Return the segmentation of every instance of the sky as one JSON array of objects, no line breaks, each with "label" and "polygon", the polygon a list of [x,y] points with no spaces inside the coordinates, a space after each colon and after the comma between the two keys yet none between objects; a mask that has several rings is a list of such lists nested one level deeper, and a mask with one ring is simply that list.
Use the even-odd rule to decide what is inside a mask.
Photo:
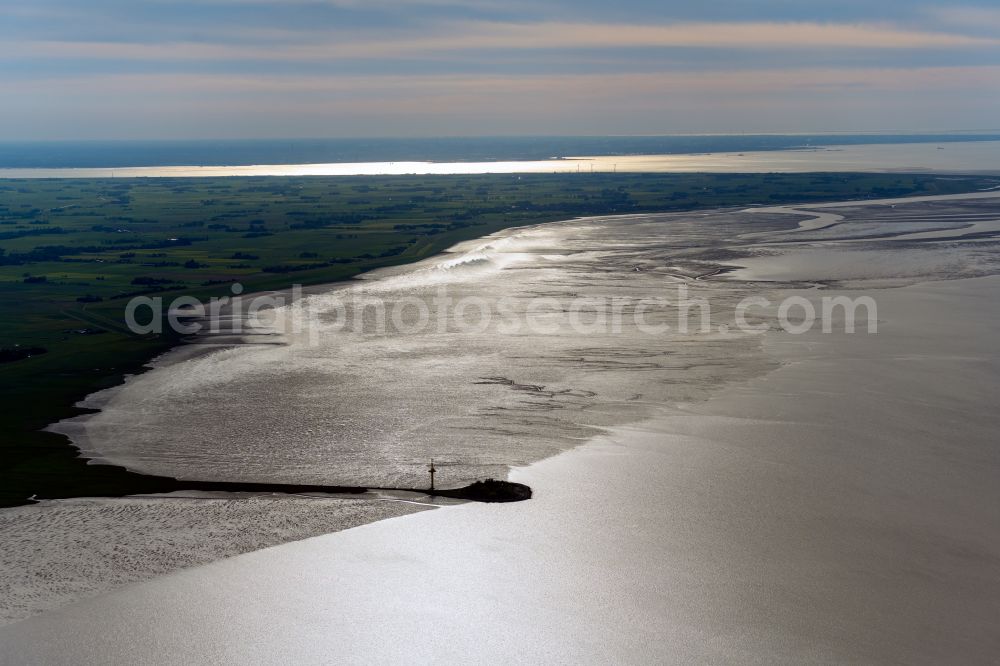
[{"label": "sky", "polygon": [[663,0],[121,0],[0,0],[0,140],[493,135],[612,135],[629,134],[998,129],[1000,114],[1000,4],[924,3],[898,0],[784,1],[718,0],[700,3]]}]

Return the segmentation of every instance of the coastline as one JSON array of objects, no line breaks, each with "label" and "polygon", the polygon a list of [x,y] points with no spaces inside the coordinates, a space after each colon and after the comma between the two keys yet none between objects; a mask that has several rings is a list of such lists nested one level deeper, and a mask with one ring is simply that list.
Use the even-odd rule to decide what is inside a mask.
[{"label": "coastline", "polygon": [[[112,372],[100,374],[80,390],[66,390],[65,395],[54,398],[48,397],[44,420],[31,423],[22,436],[36,440],[39,461],[29,460],[28,468],[33,472],[35,466],[51,465],[51,459],[58,461],[58,468],[68,470],[58,474],[32,474],[30,483],[24,484],[26,492],[15,501],[2,500],[0,510],[31,504],[29,497],[55,500],[62,499],[156,493],[162,490],[162,485],[148,474],[102,460],[98,453],[78,447],[68,436],[49,429],[57,424],[84,419],[100,410],[87,403],[120,390],[128,381],[155,369],[158,361],[173,362],[173,357],[193,348],[178,336],[167,329],[159,338],[134,336],[127,339],[127,350],[117,355]],[[477,229],[470,227],[450,233],[446,241],[435,238],[428,244],[426,252],[414,257],[390,257],[341,276],[332,281],[316,282],[314,277],[305,281],[304,293],[313,293],[355,284],[364,276],[384,269],[415,264],[428,259],[446,255],[451,247],[472,239],[485,238],[498,232],[494,231],[484,236],[470,235]],[[513,229],[561,220],[562,217],[540,222],[536,220],[513,222],[502,229]],[[274,289],[246,292],[245,297],[273,293]]]},{"label": "coastline", "polygon": [[[246,545],[244,550],[234,551],[231,544],[217,538],[209,540],[215,547],[205,543],[199,549],[201,560],[179,559],[167,548],[161,552],[147,552],[143,533],[153,521],[165,528],[170,523],[166,518],[156,518],[154,511],[148,518],[143,518],[138,511],[130,512],[119,507],[144,505],[155,510],[157,500],[128,497],[120,499],[99,499],[103,496],[122,494],[141,495],[173,489],[157,487],[155,477],[129,471],[129,467],[103,463],[87,467],[122,470],[141,479],[144,485],[139,487],[115,488],[113,492],[102,489],[93,493],[93,500],[82,497],[68,498],[64,501],[46,502],[6,513],[6,517],[52,514],[53,521],[70,520],[70,516],[83,525],[89,525],[92,531],[106,524],[106,515],[115,515],[126,524],[135,526],[131,532],[136,538],[121,537],[118,550],[131,563],[122,573],[102,573],[97,563],[86,564],[102,557],[103,549],[97,548],[90,552],[72,548],[63,552],[76,562],[75,567],[92,566],[90,577],[80,589],[81,593],[88,595],[109,590],[125,582],[141,580],[170,571],[172,567],[165,567],[164,562],[175,562],[182,566],[200,564],[257,548],[314,536],[342,528],[336,516],[339,504],[334,499],[326,505],[327,518],[303,520],[293,527],[280,531],[280,526],[287,524],[287,519],[276,510],[270,517],[259,515],[251,522],[239,516],[252,512],[253,503],[248,499],[235,499],[234,510],[238,515],[231,520],[242,527],[250,538],[241,540]],[[31,585],[24,586],[17,578],[5,581],[8,585],[28,590],[35,600],[24,606],[20,612],[7,616],[7,621],[17,621],[26,616],[57,607],[72,599],[59,590],[67,584],[65,571],[59,571],[59,556],[50,561],[35,562],[18,560],[20,549],[14,549],[9,554],[11,558],[7,568],[31,572],[38,576]],[[275,507],[285,504],[297,511],[299,499],[293,496],[265,496],[258,497],[271,503],[267,506]],[[121,391],[128,382],[124,382],[97,395],[89,397],[91,407],[100,407],[107,397]],[[172,363],[171,354],[184,356],[192,351],[190,346],[180,345],[158,357]],[[186,499],[175,494],[159,496],[181,504],[196,504],[202,500]],[[341,288],[350,285],[362,285],[372,282],[363,278],[354,280],[337,282],[332,287]],[[19,533],[15,531],[12,536],[30,549],[32,543],[30,533]],[[52,586],[54,593],[47,597],[29,589],[40,584]],[[517,232],[510,230],[495,233],[476,240],[473,244],[481,244],[493,238]],[[85,446],[86,456],[102,460],[99,453]],[[190,531],[190,520],[181,518],[181,532]],[[432,255],[430,259],[447,259],[449,252]],[[171,531],[167,528],[164,539],[156,543],[168,544]],[[67,440],[66,447],[75,454],[79,450]],[[149,565],[137,564],[143,557],[149,557]],[[322,292],[329,287],[315,286],[311,291]],[[359,501],[381,501],[380,496]],[[405,507],[409,511],[411,506],[423,509],[426,505],[409,505]],[[131,552],[146,552],[147,555],[127,555]],[[276,533],[284,534],[279,538],[267,536]],[[16,597],[8,590],[7,596],[12,600]],[[141,379],[144,375],[134,375],[133,380]],[[44,525],[44,519],[38,519],[38,525]],[[91,538],[83,535],[81,543]],[[89,418],[85,415],[74,420]],[[371,520],[381,520],[380,515]],[[195,355],[205,350],[196,350]],[[600,429],[590,428],[592,432]]]},{"label": "coastline", "polygon": [[[5,454],[0,506],[22,505],[29,496],[63,497],[121,494],[122,490],[149,492],[154,489],[142,479],[118,466],[90,464],[57,434],[43,431],[48,424],[82,414],[75,405],[95,392],[121,382],[128,374],[140,376],[149,360],[173,346],[173,341],[140,339],[116,334],[73,339],[68,344],[53,338],[49,354],[2,367],[9,382],[5,398],[16,406],[4,423],[3,447]],[[771,184],[763,190],[778,189],[767,197],[772,201],[789,201],[788,193],[802,191],[802,197],[829,201],[842,198],[828,193],[843,190],[842,194],[893,189],[921,191],[968,189],[967,178],[921,176],[905,179],[907,187],[895,188],[900,182],[893,177],[854,173],[830,184],[829,177],[819,177],[824,183],[814,192],[806,185],[818,175],[800,177],[762,176],[750,179]],[[467,239],[482,236],[484,231],[568,219],[574,207],[568,205],[567,213],[542,212],[537,219],[508,219],[487,221],[439,234],[420,244],[415,255],[380,258],[344,270],[341,265],[295,274],[306,285],[342,280],[345,274],[358,275],[379,267],[419,261]],[[715,209],[732,200],[746,206],[746,193],[720,191],[710,205],[693,200],[668,198],[656,193],[656,188],[645,187],[667,211],[691,215],[697,210]],[[288,278],[270,276],[266,273],[247,276],[252,291],[277,287]],[[47,322],[41,329],[53,329],[52,321],[60,321],[66,313],[51,307],[52,318],[36,317]],[[584,205],[593,208],[588,214],[605,214],[618,208],[598,202]],[[206,298],[229,290],[219,286],[195,290],[195,295]],[[81,317],[87,327],[105,327],[108,322],[96,317]],[[412,481],[387,480],[367,485],[412,486]],[[17,298],[25,298],[21,285],[11,293]],[[47,335],[62,335],[71,331],[48,330]],[[17,321],[18,313],[10,308],[11,321]],[[112,302],[104,314],[112,313],[116,307]],[[166,298],[183,293],[166,291]],[[66,326],[73,326],[76,320],[67,318]],[[648,202],[637,207],[648,208],[653,209]],[[783,188],[789,183],[793,186],[786,192]]]},{"label": "coastline", "polygon": [[[936,442],[956,432],[952,417],[975,405],[986,406],[997,374],[982,362],[992,349],[989,333],[966,316],[990,304],[986,327],[1000,322],[1000,310],[992,300],[1000,277],[925,283],[884,291],[883,327],[878,336],[769,336],[766,347],[785,361],[775,373],[727,388],[706,403],[679,406],[641,424],[617,427],[570,451],[514,471],[510,477],[536,487],[537,500],[505,508],[473,504],[365,526],[232,558],[138,584],[0,630],[0,653],[31,663],[101,663],[111,646],[122,661],[140,661],[168,649],[179,659],[206,664],[205,644],[230,660],[291,660],[309,664],[351,658],[377,662],[446,655],[487,656],[503,648],[513,662],[544,654],[587,663],[626,658],[639,663],[669,654],[678,661],[734,661],[817,663],[886,661],[987,663],[993,651],[1000,546],[994,507],[982,494],[995,493],[996,454],[987,449],[997,417],[962,427],[964,446],[944,451]],[[941,374],[958,360],[970,374],[942,386]],[[245,596],[247,580],[254,580],[254,596]]]},{"label": "coastline", "polygon": [[[631,435],[635,435],[637,431],[634,426],[624,425],[620,425],[616,426],[612,426],[611,430],[614,432],[631,433]],[[313,536],[316,532],[309,533],[311,529],[317,529],[321,532],[324,528],[317,528],[306,526],[298,532],[297,531],[297,536],[292,538],[300,538]],[[511,475],[511,479],[520,479],[521,472],[516,469]],[[539,492],[539,496],[543,497],[552,490],[547,490],[543,488]],[[216,554],[219,556],[223,556],[223,557],[227,554],[232,554],[232,551],[223,551]],[[161,573],[165,570],[154,570],[149,573],[152,574]],[[849,206],[852,204],[849,202],[840,202],[841,206]],[[864,205],[872,202],[856,202],[856,205]],[[108,501],[109,506],[114,506],[114,501]],[[810,204],[805,207],[810,209],[814,204]],[[992,197],[978,197],[981,198],[994,198]],[[510,507],[508,507],[503,510],[510,510]],[[269,527],[265,524],[264,527],[266,529]],[[286,535],[285,541],[289,540]],[[209,559],[204,561],[208,561],[213,558],[211,558],[210,556]],[[806,212],[802,214],[806,217]],[[135,580],[143,578],[141,576]],[[517,513],[516,509],[513,513]],[[601,435],[597,437],[600,439]],[[934,198],[940,198],[939,196]],[[876,204],[881,202],[875,202]],[[574,451],[577,449],[571,449]],[[366,520],[361,522],[367,522]],[[975,198],[975,195],[972,196]],[[44,608],[45,606],[40,607]]]}]

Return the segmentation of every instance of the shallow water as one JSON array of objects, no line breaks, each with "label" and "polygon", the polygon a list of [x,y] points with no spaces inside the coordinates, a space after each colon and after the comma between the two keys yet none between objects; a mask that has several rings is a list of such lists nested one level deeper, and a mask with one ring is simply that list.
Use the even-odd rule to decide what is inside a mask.
[{"label": "shallow water", "polygon": [[[221,661],[264,655],[317,662],[359,654],[374,660],[449,654],[575,655],[591,659],[773,661],[941,660],[951,652],[980,662],[991,633],[979,618],[995,616],[996,545],[994,417],[988,403],[997,390],[995,278],[925,285],[921,282],[1000,274],[995,224],[1000,208],[997,195],[577,220],[512,231],[458,246],[445,256],[364,276],[363,280],[303,298],[278,319],[311,324],[281,336],[283,347],[186,347],[160,361],[160,368],[91,400],[107,409],[94,417],[61,426],[92,451],[136,468],[187,477],[426,485],[425,462],[434,455],[444,486],[494,474],[588,441],[586,447],[512,473],[535,488],[537,498],[521,506],[451,508],[269,553],[172,578],[40,619],[4,636],[49,658],[85,645],[84,663],[143,659],[143,646],[166,642],[195,661],[212,642]],[[517,313],[544,295],[558,299],[538,314],[556,330],[545,334],[457,331],[451,318],[443,331],[358,333],[336,327],[335,303],[379,296],[389,304],[436,296],[443,286],[456,297],[510,298]],[[789,335],[778,331],[773,308],[752,318],[772,329],[767,335],[719,333],[743,295],[822,294],[820,285],[859,288],[879,302],[879,336]],[[581,332],[565,326],[565,303],[573,297],[669,295],[679,284],[712,304],[711,333],[650,335],[625,322],[620,332]],[[120,516],[124,559],[142,550],[142,531],[173,518],[150,502],[129,513],[98,502],[51,513],[85,522]],[[29,582],[19,596],[42,608],[72,597],[73,580]],[[42,573],[50,577],[61,568],[90,537],[70,529]],[[85,634],[107,635],[110,623],[137,637],[164,626],[165,636],[104,644],[67,630],[63,617]],[[23,537],[9,556],[32,572],[39,540]],[[213,545],[221,534],[202,519],[185,538]],[[149,567],[108,571],[108,581],[142,577]],[[677,302],[654,311],[654,320],[678,323]],[[215,637],[180,646],[174,639],[204,630]],[[253,539],[271,526],[236,523]],[[167,543],[156,563],[183,560]],[[295,535],[322,530],[323,520],[307,520]],[[246,580],[255,581],[254,603],[245,604]],[[283,505],[276,500],[272,518],[285,525]],[[746,267],[719,275],[719,265]]]},{"label": "shallow water", "polygon": [[[1000,271],[1000,259],[987,220],[998,218],[997,198],[949,198],[936,201],[816,208],[828,223],[816,228],[807,209],[767,209],[579,219],[504,232],[454,247],[449,253],[412,265],[377,271],[338,289],[307,296],[277,311],[273,324],[283,344],[231,346],[189,357],[187,348],[160,361],[157,369],[89,400],[103,411],[56,425],[91,456],[144,472],[195,479],[406,487],[426,486],[428,460],[436,460],[441,486],[458,486],[486,476],[504,477],[508,467],[530,463],[571,447],[609,426],[642,420],[665,406],[702,400],[722,385],[751,378],[776,367],[760,349],[760,334],[735,330],[733,309],[742,297],[767,297],[776,286],[820,283],[872,287],[898,286],[922,280],[984,276]],[[642,324],[670,324],[670,331],[649,332]],[[714,274],[723,263],[743,267],[728,274]],[[678,330],[686,311],[690,331]],[[773,328],[778,326],[772,318],[757,321]],[[703,323],[701,301],[711,313]],[[961,240],[975,230],[975,242]]]},{"label": "shallow water", "polygon": [[0,662],[24,664],[163,663],[165,654],[184,663],[379,663],[463,661],[478,663],[840,663],[985,664],[994,662],[1000,643],[995,621],[1000,609],[1000,457],[994,435],[1000,424],[993,402],[1000,383],[994,344],[1000,321],[996,278],[924,284],[884,292],[878,336],[768,335],[764,351],[783,362],[780,371],[730,387],[706,402],[665,410],[651,421],[612,429],[580,448],[514,472],[537,491],[532,501],[506,506],[468,505],[392,520],[251,554],[162,578],[0,630]]},{"label": "shallow water", "polygon": [[[192,478],[410,487],[426,485],[426,462],[435,459],[442,486],[457,486],[485,476],[504,476],[508,466],[530,463],[577,444],[607,425],[641,419],[659,405],[701,399],[717,384],[766,371],[769,365],[758,352],[759,335],[718,334],[716,320],[723,323],[742,291],[730,285],[694,278],[718,269],[714,253],[746,226],[745,215],[721,213],[586,219],[509,231],[454,247],[450,253],[413,265],[379,271],[333,291],[304,297],[276,313],[282,346],[236,346],[182,360],[164,358],[157,369],[91,400],[101,413],[56,425],[91,455],[144,472]],[[683,287],[687,300],[712,299],[713,326],[706,334],[642,333],[634,316],[638,302],[669,297],[670,303],[650,303],[648,321],[678,323]],[[764,215],[754,218],[754,228],[777,230],[792,223]],[[422,306],[429,325],[412,333]],[[579,329],[568,325],[572,307],[579,306]],[[366,305],[375,299],[385,305],[387,316]]]},{"label": "shallow water", "polygon": [[762,241],[760,246],[747,248],[754,255],[734,262],[741,267],[726,276],[740,283],[747,281],[785,283],[801,282],[876,287],[898,286],[923,279],[956,279],[994,274],[998,265],[995,240],[1000,234],[1000,210],[996,193],[983,192],[977,194],[885,200],[861,203],[836,203],[797,207],[776,207],[753,209],[756,213],[800,216],[806,211],[814,218],[802,220],[792,233],[751,234],[745,238]]},{"label": "shallow water", "polygon": [[0,626],[112,589],[174,571],[297,540],[431,508],[431,504],[366,497],[300,496],[257,496],[192,492],[122,498],[84,498],[50,501],[0,511],[0,573]]}]

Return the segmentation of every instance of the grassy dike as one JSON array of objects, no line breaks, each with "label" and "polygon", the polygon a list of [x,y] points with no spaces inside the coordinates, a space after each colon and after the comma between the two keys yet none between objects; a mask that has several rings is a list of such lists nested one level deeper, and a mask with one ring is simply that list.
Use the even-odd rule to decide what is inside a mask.
[{"label": "grassy dike", "polygon": [[186,293],[204,299],[228,294],[231,282],[240,281],[247,291],[339,281],[377,267],[420,260],[459,242],[507,228],[577,216],[691,210],[724,206],[967,192],[997,185],[997,178],[890,174],[535,174],[525,175],[77,180],[0,180],[0,349],[5,352],[0,368],[0,507],[24,504],[30,496],[50,498],[131,494],[164,490],[163,481],[108,465],[88,465],[63,436],[41,432],[46,425],[81,412],[73,404],[90,393],[116,384],[178,341],[170,335],[139,337],[125,331],[122,313],[130,297],[141,294],[162,296],[165,301]]}]

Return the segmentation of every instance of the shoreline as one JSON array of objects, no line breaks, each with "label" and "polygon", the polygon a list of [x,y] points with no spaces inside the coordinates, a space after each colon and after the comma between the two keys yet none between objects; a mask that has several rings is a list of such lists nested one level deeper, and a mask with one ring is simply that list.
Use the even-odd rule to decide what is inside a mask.
[{"label": "shoreline", "polygon": [[[137,661],[164,649],[162,627],[170,627],[167,649],[180,659],[195,660],[210,636],[230,658],[317,662],[350,656],[376,663],[443,653],[485,657],[517,635],[520,655],[556,654],[584,664],[610,660],[654,661],[668,653],[678,660],[728,662],[747,658],[788,663],[988,661],[997,599],[997,533],[980,529],[995,517],[979,492],[991,487],[992,471],[972,448],[941,451],[934,437],[954,430],[946,418],[955,406],[935,399],[951,389],[915,379],[940,376],[952,358],[932,353],[945,338],[971,369],[992,346],[972,321],[953,327],[994,293],[1000,276],[967,280],[925,283],[893,289],[885,336],[790,339],[773,336],[767,347],[787,361],[774,373],[726,388],[706,403],[678,406],[653,419],[596,436],[583,445],[513,472],[511,477],[538,488],[538,500],[499,511],[486,505],[467,505],[397,521],[382,521],[169,574],[0,629],[0,652],[48,662],[72,655],[76,664],[102,663],[110,640],[125,660]],[[928,321],[922,303],[949,303],[948,317],[917,338],[906,335]],[[914,441],[913,419],[935,426]],[[866,429],[870,418],[887,419],[884,433]],[[988,403],[974,384],[958,394]],[[593,487],[606,488],[601,502],[594,502]],[[255,581],[253,598],[245,598],[247,580]],[[435,613],[426,614],[426,598],[435,599]],[[789,410],[788,392],[802,396]],[[953,472],[971,470],[957,485]]]},{"label": "shoreline", "polygon": [[[150,505],[149,501],[130,495],[119,499],[64,499],[46,503],[41,506],[14,508],[0,514],[0,523],[5,518],[12,520],[21,515],[37,516],[36,520],[69,521],[80,526],[74,530],[84,530],[81,540],[93,538],[96,545],[100,544],[99,533],[86,536],[105,525],[106,516],[124,512],[116,526],[134,525],[132,536],[120,538],[115,557],[147,549],[141,539],[137,542],[134,536],[143,534],[145,524],[154,520],[158,524],[157,533],[163,535],[163,544],[157,550],[148,553],[149,564],[134,565],[135,556],[130,557],[124,572],[105,572],[82,575],[83,584],[89,594],[106,591],[119,585],[122,580],[133,581],[161,574],[174,569],[169,563],[179,560],[168,540],[175,539],[183,545],[187,536],[183,533],[184,525],[199,524],[198,530],[216,535],[220,533],[199,517],[190,515],[203,500],[177,500],[175,511],[181,512],[175,520],[160,516],[162,504]],[[250,538],[261,540],[249,543],[246,551],[344,529],[337,519],[341,500],[329,500],[330,504],[311,504],[310,507],[329,506],[323,515],[315,515],[319,509],[313,510],[298,525],[286,527],[282,507],[293,513],[304,511],[301,498],[293,495],[277,496],[260,495],[255,497],[229,500],[232,504],[225,522],[243,526],[241,543]],[[12,570],[45,573],[34,582],[28,581],[26,586],[29,591],[41,586],[40,601],[30,603],[28,615],[66,603],[58,590],[69,582],[56,553],[49,562],[24,562],[11,565]],[[234,554],[231,544],[206,536],[199,545],[200,561],[188,561],[181,565],[201,564]],[[77,552],[70,570],[78,566],[98,566],[92,560],[103,552],[101,545],[97,545],[85,552]],[[264,502],[273,509],[267,516],[259,516],[254,513],[255,501]],[[125,470],[128,468],[105,465],[86,465],[86,459],[77,458],[88,470],[103,469]],[[383,504],[378,497],[359,495],[357,501],[375,506]],[[14,538],[31,547],[31,535],[14,531]],[[504,468],[506,476],[519,463],[507,455]],[[79,456],[78,449],[67,439],[61,437],[69,454]],[[144,494],[156,490],[129,487],[116,493],[124,492]],[[385,516],[380,513],[369,519],[362,519],[350,525],[380,520]],[[174,535],[171,525],[175,522],[182,527],[182,534]],[[54,585],[55,596],[48,597],[45,585]],[[149,476],[136,473],[133,477],[148,481]],[[12,549],[10,556],[16,560],[19,549]],[[486,237],[479,236],[473,243],[484,243]],[[267,537],[280,529],[282,537]],[[108,496],[108,492],[96,492],[89,495]],[[215,510],[213,502],[207,509],[210,515]],[[16,620],[25,616],[15,614],[11,619]],[[506,505],[502,510],[507,511],[515,505]],[[439,253],[433,256],[447,258],[446,254]],[[121,384],[109,390],[120,390]],[[511,230],[496,233],[517,233]],[[407,505],[422,509],[426,506]]]},{"label": "shoreline", "polygon": [[[160,350],[141,367],[141,371],[123,376],[121,381],[113,386],[87,395],[77,402],[82,413],[48,424],[44,431],[65,439],[67,445],[89,468],[100,467],[123,472],[131,477],[136,484],[125,488],[119,487],[108,493],[70,494],[38,494],[38,499],[65,499],[95,497],[124,497],[136,494],[147,494],[195,489],[204,484],[232,485],[239,493],[239,488],[256,485],[263,488],[294,487],[301,484],[289,483],[259,483],[251,481],[227,481],[193,480],[140,471],[130,466],[105,457],[99,449],[78,443],[61,425],[73,426],[102,412],[108,397],[124,390],[132,379],[161,368],[185,362],[190,356],[174,359],[169,358],[195,346],[177,337],[171,346]],[[671,215],[672,211],[663,213],[632,213],[621,215],[580,216],[552,221],[511,226],[486,235],[459,241],[436,253],[408,262],[379,267],[359,272],[347,279],[329,283],[311,285],[301,296],[322,295],[333,290],[354,287],[363,287],[378,281],[365,278],[386,270],[410,267],[423,262],[449,258],[452,249],[470,242],[485,243],[493,239],[501,239],[521,229],[543,228],[548,225],[598,218],[628,219],[659,215]],[[334,492],[363,492],[369,489],[382,490],[421,491],[410,486],[337,484],[306,484],[313,490],[323,487],[332,487]],[[244,345],[220,345],[216,348],[193,353],[210,355],[227,349],[238,348]],[[712,207],[690,211],[697,214],[712,211],[738,211],[739,207]],[[733,268],[722,263],[708,274],[721,275]],[[155,365],[158,359],[169,359],[168,365]],[[248,299],[257,293],[270,292],[246,292],[243,298]],[[691,277],[693,281],[703,280],[705,274]],[[602,429],[594,426],[593,431],[598,432]],[[514,466],[506,464],[507,472]]]},{"label": "shoreline", "polygon": [[[161,336],[153,339],[135,336],[126,339],[140,345],[116,363],[113,373],[103,375],[80,392],[75,393],[52,409],[45,422],[25,429],[24,434],[44,441],[44,445],[32,444],[40,449],[36,456],[56,458],[63,467],[74,468],[70,478],[51,479],[48,475],[38,475],[31,477],[37,483],[17,501],[9,502],[5,499],[0,504],[0,510],[28,505],[33,495],[41,495],[54,500],[78,497],[123,496],[121,490],[129,490],[123,495],[156,493],[156,485],[147,483],[147,478],[156,476],[130,469],[125,466],[101,460],[100,456],[80,448],[67,436],[49,429],[57,424],[83,418],[100,411],[84,404],[92,397],[106,392],[119,390],[131,379],[156,369],[155,362],[192,345],[184,341],[182,336],[166,329]],[[446,254],[450,248],[461,243],[494,235],[497,231],[481,236],[468,236],[461,230],[444,243],[432,240],[428,254],[415,257],[389,258],[331,281],[305,283],[305,292],[320,292],[332,288],[356,284],[362,276],[385,269],[405,266]],[[542,221],[532,220],[511,223],[502,230],[533,226],[562,220],[562,218]],[[245,298],[273,292],[274,288],[244,293]]]},{"label": "shoreline", "polygon": [[62,499],[111,499],[148,494],[160,495],[189,491],[211,493],[266,495],[362,495],[374,492],[405,493],[424,495],[431,498],[440,497],[476,502],[497,503],[524,501],[530,499],[532,495],[530,487],[515,483],[490,479],[475,482],[462,487],[433,489],[427,488],[349,486],[277,483],[244,481],[211,481],[187,480],[133,472],[143,478],[147,489],[142,493],[123,491],[117,495],[75,495],[70,498],[36,496],[27,505]]},{"label": "shoreline", "polygon": [[[75,405],[98,391],[121,384],[127,375],[141,376],[149,362],[176,347],[177,340],[131,338],[116,334],[89,339],[85,346],[75,340],[67,344],[55,340],[51,353],[2,367],[11,382],[6,398],[18,407],[6,420],[1,448],[6,452],[0,506],[18,506],[42,487],[48,497],[54,489],[60,497],[100,494],[103,487],[113,492],[124,486],[142,491],[144,483],[125,468],[88,463],[87,451],[82,456],[60,436],[44,430],[48,425],[86,413]],[[366,261],[363,266],[352,266],[346,274],[337,265],[295,275],[305,284],[327,284],[342,281],[345,275],[359,276],[379,267],[407,264],[434,256],[464,240],[484,237],[483,229],[476,224],[435,236],[420,246],[416,255]],[[846,186],[824,184],[806,196],[832,202],[852,191],[849,182],[857,182],[864,188],[855,192],[867,193],[893,186],[888,177],[858,173],[836,180]],[[728,207],[718,201],[684,203],[683,198],[675,204],[660,203],[657,209],[646,203],[638,207],[640,214],[661,212],[685,214]],[[909,179],[907,188],[922,191],[971,187],[950,182],[958,179],[941,176],[915,176]],[[556,214],[542,211],[538,219],[487,221],[490,229],[520,227],[573,218],[573,212]],[[279,286],[275,281],[289,278],[257,273],[247,276],[253,293]],[[758,176],[752,181],[793,181],[792,194],[813,177]],[[608,215],[607,207],[601,202],[594,209],[576,215]],[[222,287],[202,287],[192,292],[205,298]],[[720,192],[716,200],[742,199],[745,194]],[[107,323],[84,317],[86,327],[105,327]],[[786,201],[788,197],[770,195],[773,201]],[[66,322],[70,327],[79,325],[75,319]],[[65,351],[81,350],[70,358]],[[51,313],[57,318],[67,314],[61,311]],[[185,292],[162,292],[169,297]],[[872,178],[879,182],[866,184]],[[399,182],[390,177],[386,182]]]},{"label": "shoreline", "polygon": [[[705,404],[680,406],[637,425],[617,427],[573,449],[512,472],[512,477],[538,488],[538,500],[501,511],[479,504],[366,525],[176,572],[0,629],[2,650],[43,662],[73,656],[76,663],[100,663],[109,639],[133,662],[165,647],[151,632],[170,627],[167,649],[180,659],[194,660],[209,636],[232,659],[327,661],[350,655],[375,663],[447,653],[487,656],[517,634],[520,655],[556,654],[583,663],[612,660],[653,661],[665,654],[687,661],[731,662],[752,653],[762,662],[826,663],[836,661],[935,663],[957,658],[973,664],[988,661],[996,599],[996,533],[980,530],[992,513],[979,491],[991,487],[992,470],[971,447],[942,452],[935,437],[954,430],[947,417],[956,406],[936,399],[953,391],[920,379],[937,376],[954,361],[935,352],[937,341],[947,338],[970,369],[991,346],[987,336],[961,317],[993,294],[1000,276],[928,283],[893,289],[885,336],[794,339],[772,336],[766,347],[786,360],[778,371],[723,390]],[[982,403],[989,398],[958,377],[957,395]],[[921,325],[941,302],[950,304],[945,320],[922,330]],[[915,441],[914,419],[934,426]],[[867,430],[870,418],[885,419],[885,431]],[[838,430],[838,414],[851,414],[847,433]],[[435,599],[435,614],[420,613],[428,597]],[[256,581],[253,598],[245,598],[246,580]],[[606,488],[601,501],[593,501],[596,486]],[[957,470],[973,471],[956,484]],[[802,397],[789,404],[789,391]]]},{"label": "shoreline", "polygon": [[[512,471],[510,477],[513,478],[520,478],[518,470],[523,468],[516,466],[511,466],[510,469],[514,471]],[[538,491],[543,499],[548,490],[543,488]],[[578,443],[575,447],[571,447],[568,451],[576,451],[580,445]],[[869,202],[860,201],[856,203],[859,205],[864,205]],[[845,205],[850,205],[851,202],[836,202],[842,205],[847,204]],[[815,204],[804,204],[804,207],[810,208]],[[626,425],[620,427],[627,429],[629,427],[627,423]],[[833,293],[834,289],[826,293]],[[550,458],[543,458],[543,460],[547,460]],[[993,198],[998,195],[993,195],[995,196],[989,198]],[[113,504],[113,502],[109,502],[109,504]],[[765,376],[770,376],[770,372],[769,374]],[[975,199],[975,195],[971,195],[974,197]],[[878,202],[875,202],[877,206]],[[618,425],[613,427],[619,427]],[[723,387],[728,386],[727,384]],[[939,198],[938,196],[934,198]],[[599,437],[603,435],[598,435]],[[515,507],[511,507],[512,509]]]},{"label": "shoreline", "polygon": [[[77,497],[116,497],[191,489],[200,484],[216,482],[209,480],[190,480],[147,473],[103,459],[99,451],[82,447],[64,431],[56,428],[61,423],[72,424],[100,412],[103,402],[92,407],[87,403],[100,394],[120,392],[132,378],[156,369],[155,361],[196,346],[170,333],[152,355],[132,369],[120,373],[120,380],[112,386],[80,397],[71,408],[71,414],[50,423],[44,428],[45,432],[64,439],[68,453],[91,469],[97,468],[113,477],[120,475],[108,490],[89,490],[85,493],[43,491],[35,494],[38,499],[65,499]],[[814,227],[809,223],[830,217],[840,220],[841,216],[815,211],[829,208],[943,201],[993,199],[1000,196],[996,191],[977,191],[965,193],[834,201],[745,208],[741,211],[752,214],[775,212],[791,215],[816,216],[800,221],[799,230],[811,231],[828,226]],[[413,261],[360,271],[346,279],[310,286],[303,296],[322,294],[338,289],[366,284],[365,276],[390,268],[399,268],[449,256],[451,249],[466,241],[458,241],[437,252]],[[755,282],[752,277],[740,278],[749,269],[722,261],[716,270],[694,277],[695,281],[720,276],[724,282]],[[543,222],[509,227],[471,240],[485,242],[494,237],[500,238],[518,228],[542,227],[553,222]],[[369,486],[328,484],[339,489],[332,492],[362,492],[368,488],[415,490],[409,487]],[[244,481],[240,482],[217,482],[265,486],[293,486],[297,484]],[[216,349],[209,349],[194,353],[210,354],[239,345],[221,345]],[[244,293],[247,298],[270,291]],[[554,222],[570,222],[588,217],[577,217]],[[619,216],[596,216],[631,218],[635,213]],[[325,484],[306,484],[316,488]],[[754,238],[760,234],[751,233],[748,237]]]}]

